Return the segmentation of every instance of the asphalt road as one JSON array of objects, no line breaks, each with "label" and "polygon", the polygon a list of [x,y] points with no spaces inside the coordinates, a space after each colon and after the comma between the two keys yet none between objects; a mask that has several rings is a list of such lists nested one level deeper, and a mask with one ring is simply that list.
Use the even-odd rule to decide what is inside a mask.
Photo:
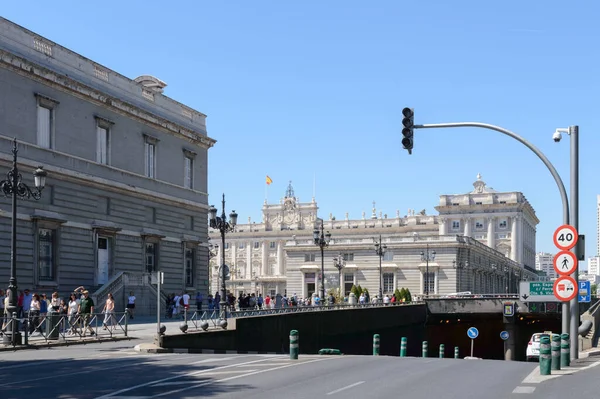
[{"label": "asphalt road", "polygon": [[529,386],[533,387],[527,395],[513,393],[537,365],[529,363],[495,361],[356,356],[300,356],[300,360],[292,361],[286,356],[278,355],[141,354],[133,351],[130,343],[116,342],[83,346],[4,353],[0,356],[0,398],[5,399],[82,399],[213,398],[267,399],[272,398],[359,398],[398,397],[419,398],[501,399],[517,397],[538,398],[566,397],[567,393],[550,395],[562,386],[568,387],[571,397],[577,388],[572,383],[564,384],[565,378],[592,381],[585,374],[597,372],[594,368]]}]

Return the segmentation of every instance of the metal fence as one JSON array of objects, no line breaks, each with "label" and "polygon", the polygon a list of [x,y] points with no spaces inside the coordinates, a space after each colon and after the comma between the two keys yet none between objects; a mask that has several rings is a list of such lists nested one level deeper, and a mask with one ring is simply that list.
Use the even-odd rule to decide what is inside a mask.
[{"label": "metal fence", "polygon": [[[0,333],[5,344],[18,345],[41,344],[59,342],[72,342],[85,339],[94,340],[115,338],[128,336],[128,311],[107,314],[103,313],[66,315],[57,313],[48,313],[44,315],[35,314],[31,312],[20,318],[15,314],[11,317],[7,316],[0,318],[1,324]],[[21,342],[6,342],[15,326],[21,337]]]}]

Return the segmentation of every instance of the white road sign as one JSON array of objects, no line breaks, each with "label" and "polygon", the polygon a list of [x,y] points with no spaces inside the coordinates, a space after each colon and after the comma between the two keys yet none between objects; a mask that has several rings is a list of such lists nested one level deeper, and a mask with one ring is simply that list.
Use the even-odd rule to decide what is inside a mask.
[{"label": "white road sign", "polygon": [[573,299],[577,296],[578,291],[577,286],[574,279],[568,276],[561,276],[555,281],[554,286],[554,294],[559,301],[567,302]]},{"label": "white road sign", "polygon": [[576,230],[573,226],[567,225],[561,225],[555,232],[553,238],[554,243],[557,248],[561,250],[568,250],[572,248],[576,245],[578,238],[578,234]]},{"label": "white road sign", "polygon": [[531,281],[527,282],[521,281],[519,288],[519,299],[525,302],[557,302],[558,300],[555,296],[553,290],[553,282],[549,281]]},{"label": "white road sign", "polygon": [[578,262],[577,259],[573,253],[568,251],[562,251],[555,255],[553,260],[554,270],[560,275],[570,275],[576,270]]}]

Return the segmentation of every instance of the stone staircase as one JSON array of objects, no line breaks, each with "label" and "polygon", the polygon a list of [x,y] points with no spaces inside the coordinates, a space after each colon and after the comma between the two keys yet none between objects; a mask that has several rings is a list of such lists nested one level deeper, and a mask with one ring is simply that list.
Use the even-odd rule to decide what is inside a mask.
[{"label": "stone staircase", "polygon": [[[98,289],[91,295],[93,299],[97,309],[101,310],[110,292],[115,300],[115,311],[121,312],[125,309],[130,292],[134,292],[136,299],[136,303],[135,314],[141,316],[148,316],[156,314],[157,298],[157,290],[156,286],[152,284],[152,277],[150,273],[119,272],[115,275],[105,284]],[[165,293],[161,292],[161,306],[165,303],[166,299]]]}]

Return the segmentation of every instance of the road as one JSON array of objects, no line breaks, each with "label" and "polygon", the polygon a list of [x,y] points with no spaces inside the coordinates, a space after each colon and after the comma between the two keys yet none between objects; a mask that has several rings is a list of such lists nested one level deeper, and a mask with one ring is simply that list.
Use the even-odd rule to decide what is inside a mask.
[{"label": "road", "polygon": [[[7,399],[81,399],[218,398],[266,399],[271,398],[370,398],[400,396],[414,398],[502,399],[516,397],[538,398],[579,397],[578,388],[583,394],[584,385],[574,386],[574,379],[586,382],[598,369],[583,370],[571,375],[527,386],[531,394],[525,395],[512,392],[524,386],[523,381],[535,368],[535,364],[528,363],[495,361],[357,356],[300,356],[300,360],[292,361],[287,356],[276,355],[141,354],[133,351],[128,341],[71,347],[3,353],[0,358],[0,398]],[[568,384],[564,384],[564,378],[569,378]]]}]

